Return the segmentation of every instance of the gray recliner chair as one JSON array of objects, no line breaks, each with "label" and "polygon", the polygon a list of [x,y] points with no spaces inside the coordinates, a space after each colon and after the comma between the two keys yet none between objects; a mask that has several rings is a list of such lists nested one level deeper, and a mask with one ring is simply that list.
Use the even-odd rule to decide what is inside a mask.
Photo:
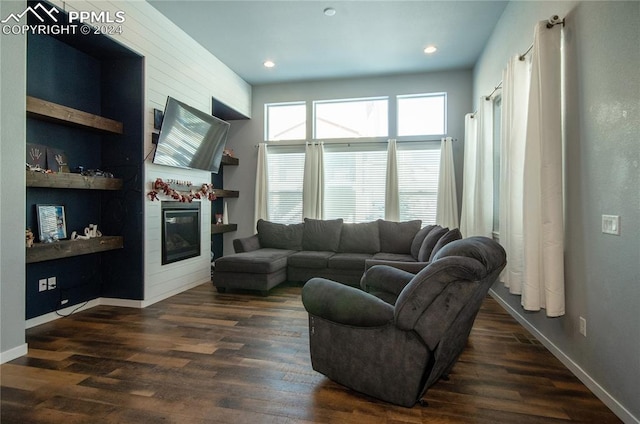
[{"label": "gray recliner chair", "polygon": [[416,275],[381,264],[368,269],[362,281],[363,290],[320,278],[310,279],[303,288],[302,301],[309,314],[310,350],[313,369],[341,384],[357,391],[397,405],[412,407],[440,377],[447,376],[465,347],[475,318],[490,287],[506,264],[506,252],[497,242],[485,237],[472,237],[452,242],[441,249],[428,265]]}]

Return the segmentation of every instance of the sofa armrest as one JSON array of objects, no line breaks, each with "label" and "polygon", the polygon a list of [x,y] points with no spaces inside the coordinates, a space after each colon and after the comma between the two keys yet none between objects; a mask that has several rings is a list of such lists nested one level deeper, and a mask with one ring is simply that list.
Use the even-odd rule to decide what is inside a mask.
[{"label": "sofa armrest", "polygon": [[311,278],[304,286],[302,292],[302,301],[308,313],[335,323],[360,327],[374,327],[386,325],[394,319],[394,307],[370,294],[353,287],[322,278]]},{"label": "sofa armrest", "polygon": [[431,262],[419,262],[397,261],[388,260],[370,259],[365,260],[365,272],[372,267],[376,265],[384,265],[392,267],[412,273],[416,274],[428,265]]},{"label": "sofa armrest", "polygon": [[249,237],[243,238],[234,239],[233,244],[235,252],[238,253],[248,252],[260,249],[261,247],[258,236],[254,235]]}]

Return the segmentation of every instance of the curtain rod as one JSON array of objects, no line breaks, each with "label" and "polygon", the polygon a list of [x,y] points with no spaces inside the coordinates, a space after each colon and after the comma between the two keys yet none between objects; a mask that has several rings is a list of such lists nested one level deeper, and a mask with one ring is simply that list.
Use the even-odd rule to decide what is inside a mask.
[{"label": "curtain rod", "polygon": [[[565,24],[565,20],[563,17],[562,19],[557,15],[552,15],[547,21],[546,27],[549,29],[561,24],[564,28]],[[483,96],[487,101],[491,100],[494,93],[498,90],[502,88],[502,81],[500,81],[494,88],[492,92],[488,96]],[[532,51],[534,44],[532,43],[526,51],[519,56],[519,60],[522,61],[525,59],[526,55]],[[477,114],[477,110],[471,114],[471,118],[475,118],[476,114]]]}]

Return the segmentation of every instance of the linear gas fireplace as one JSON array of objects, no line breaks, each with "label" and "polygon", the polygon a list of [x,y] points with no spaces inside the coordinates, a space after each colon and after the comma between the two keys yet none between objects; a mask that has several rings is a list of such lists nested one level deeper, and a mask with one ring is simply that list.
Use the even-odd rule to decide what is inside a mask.
[{"label": "linear gas fireplace", "polygon": [[162,201],[162,265],[167,264],[199,256],[201,252],[200,247],[200,242],[201,238],[200,231],[200,202],[186,203],[167,201]]}]

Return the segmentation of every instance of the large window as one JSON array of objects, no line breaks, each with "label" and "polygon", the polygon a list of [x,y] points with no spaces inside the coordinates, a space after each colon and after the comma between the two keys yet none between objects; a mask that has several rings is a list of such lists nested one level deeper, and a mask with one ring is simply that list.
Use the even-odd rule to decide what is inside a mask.
[{"label": "large window", "polygon": [[398,137],[409,136],[442,135],[446,134],[446,93],[434,93],[430,94],[408,95],[397,97],[397,117]]},{"label": "large window", "polygon": [[273,222],[284,223],[297,223],[302,222],[302,201],[303,179],[304,160],[305,156],[304,152],[299,149],[281,148],[274,149],[270,148],[267,156],[268,160],[268,220]]},{"label": "large window", "polygon": [[400,221],[418,219],[422,220],[423,226],[435,224],[440,162],[440,147],[435,143],[400,143],[397,154],[398,172],[398,183],[400,203]]},{"label": "large window", "polygon": [[366,99],[320,101],[314,102],[314,138],[323,140],[341,138],[388,137],[388,98],[370,98]]},{"label": "large window", "polygon": [[364,222],[384,218],[386,161],[387,155],[385,146],[326,146],[324,158],[325,179],[324,196],[324,219],[344,218],[344,222]]},{"label": "large window", "polygon": [[303,102],[294,102],[290,103],[274,103],[265,105],[265,140],[271,141],[286,140],[302,140],[306,139],[306,104]]}]

